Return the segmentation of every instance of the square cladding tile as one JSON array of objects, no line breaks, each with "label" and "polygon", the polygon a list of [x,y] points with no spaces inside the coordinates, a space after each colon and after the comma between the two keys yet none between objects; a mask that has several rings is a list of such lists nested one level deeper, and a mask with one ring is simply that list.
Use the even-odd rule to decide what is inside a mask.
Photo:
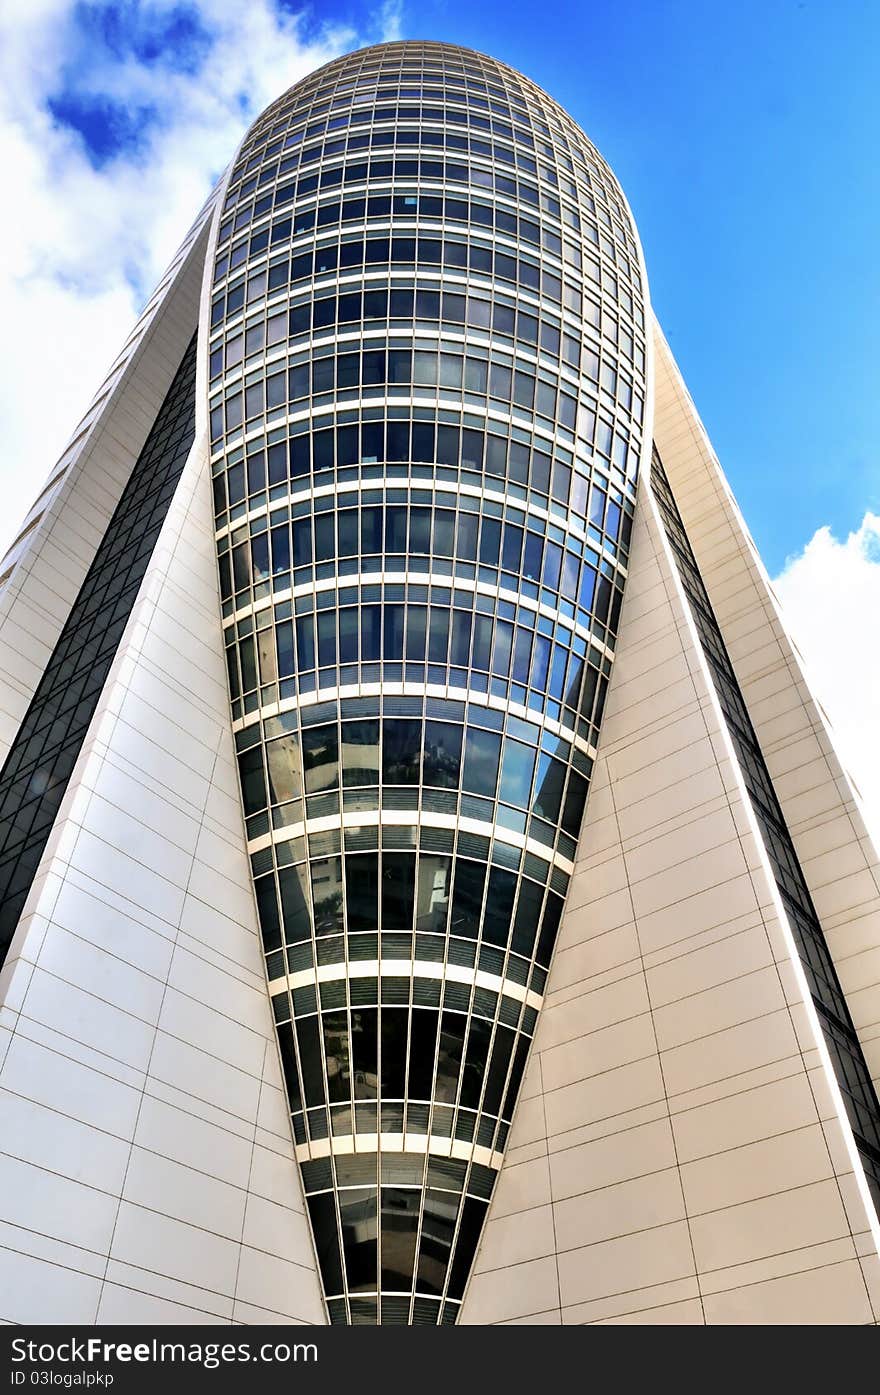
[{"label": "square cladding tile", "polygon": [[147,1295],[189,1308],[193,1308],[227,1323],[232,1320],[234,1301],[231,1297],[191,1283],[179,1280],[158,1272],[115,1260],[111,1257],[107,1265],[105,1284],[130,1289],[133,1293]]},{"label": "square cladding tile", "polygon": [[19,1251],[0,1250],[0,1316],[4,1323],[23,1325],[39,1323],[90,1324],[95,1321],[101,1287],[99,1278],[32,1257]]}]

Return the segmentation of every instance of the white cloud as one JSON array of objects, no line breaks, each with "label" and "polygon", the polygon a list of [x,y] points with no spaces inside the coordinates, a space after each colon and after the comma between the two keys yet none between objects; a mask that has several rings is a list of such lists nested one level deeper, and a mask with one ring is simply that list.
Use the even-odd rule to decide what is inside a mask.
[{"label": "white cloud", "polygon": [[832,735],[841,760],[862,794],[866,821],[876,843],[880,846],[880,643],[877,636],[880,619],[880,516],[868,511],[858,529],[840,542],[827,526],[818,530],[800,555],[787,559],[783,572],[773,582],[791,632],[804,657],[807,676],[832,725]]},{"label": "white cloud", "polygon": [[[0,25],[0,161],[4,182],[4,217],[0,226],[0,417],[3,427],[0,461],[0,557],[131,328],[133,321],[252,118],[292,83],[342,51],[398,34],[401,14],[396,0],[378,2],[366,32],[315,26],[312,18],[282,13],[273,0],[136,0],[132,7],[96,0],[88,8],[156,28],[182,9],[196,15],[206,37],[190,72],[88,42],[76,0],[31,0],[4,7]],[[48,102],[71,87],[81,98],[110,100],[132,117],[147,106],[159,119],[145,127],[142,144],[95,169],[79,134],[53,119]]]}]

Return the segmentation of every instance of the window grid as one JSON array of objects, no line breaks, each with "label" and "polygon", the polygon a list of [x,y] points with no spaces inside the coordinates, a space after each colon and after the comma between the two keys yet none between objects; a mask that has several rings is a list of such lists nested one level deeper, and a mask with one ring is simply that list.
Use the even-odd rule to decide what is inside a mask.
[{"label": "window grid", "polygon": [[357,99],[361,54],[322,70],[333,90],[325,102],[320,74],[275,104],[247,137],[227,191],[216,256],[209,363],[212,468],[224,630],[247,838],[296,1144],[332,1322],[454,1322],[503,1150],[539,1010],[578,837],[610,671],[625,578],[644,411],[644,328],[635,237],[613,181],[584,138],[536,89],[491,63],[521,114],[450,100],[439,126],[430,103],[409,104],[407,57],[436,51],[420,44],[389,48],[398,77],[394,111]]}]

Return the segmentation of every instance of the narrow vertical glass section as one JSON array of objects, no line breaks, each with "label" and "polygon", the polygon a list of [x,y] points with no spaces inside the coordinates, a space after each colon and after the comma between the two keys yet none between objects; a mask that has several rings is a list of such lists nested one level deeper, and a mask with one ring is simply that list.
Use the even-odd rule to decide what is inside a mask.
[{"label": "narrow vertical glass section", "polygon": [[753,727],[656,445],[653,451],[650,482],[700,638],[784,908],[795,939],[874,1202],[880,1210],[880,1107],[857,1035],[802,870]]},{"label": "narrow vertical glass section", "polygon": [[505,1147],[538,1014],[575,854],[613,656],[626,570],[645,396],[643,295],[635,239],[619,189],[583,133],[535,86],[498,63],[442,44],[385,45],[332,63],[273,104],[250,132],[231,177],[217,242],[209,362],[211,442],[223,618],[247,838],[296,1145],[331,1321],[446,1324],[456,1319]]},{"label": "narrow vertical glass section", "polygon": [[196,339],[192,339],[109,523],[0,774],[0,960],[4,959],[138,591],[194,437]]}]

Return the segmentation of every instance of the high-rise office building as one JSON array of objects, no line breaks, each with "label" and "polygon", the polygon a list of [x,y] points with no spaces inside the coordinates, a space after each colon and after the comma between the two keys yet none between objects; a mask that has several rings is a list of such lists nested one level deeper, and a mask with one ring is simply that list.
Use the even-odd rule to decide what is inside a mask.
[{"label": "high-rise office building", "polygon": [[443,44],[392,43],[344,56],[295,86],[258,118],[149,303],[15,540],[0,574],[0,796],[2,1312],[5,1321],[290,1321],[310,1323],[874,1322],[879,1310],[880,880],[877,861],[757,555],[652,312],[637,231],[613,174],[575,123],[532,82],[490,58]]}]

